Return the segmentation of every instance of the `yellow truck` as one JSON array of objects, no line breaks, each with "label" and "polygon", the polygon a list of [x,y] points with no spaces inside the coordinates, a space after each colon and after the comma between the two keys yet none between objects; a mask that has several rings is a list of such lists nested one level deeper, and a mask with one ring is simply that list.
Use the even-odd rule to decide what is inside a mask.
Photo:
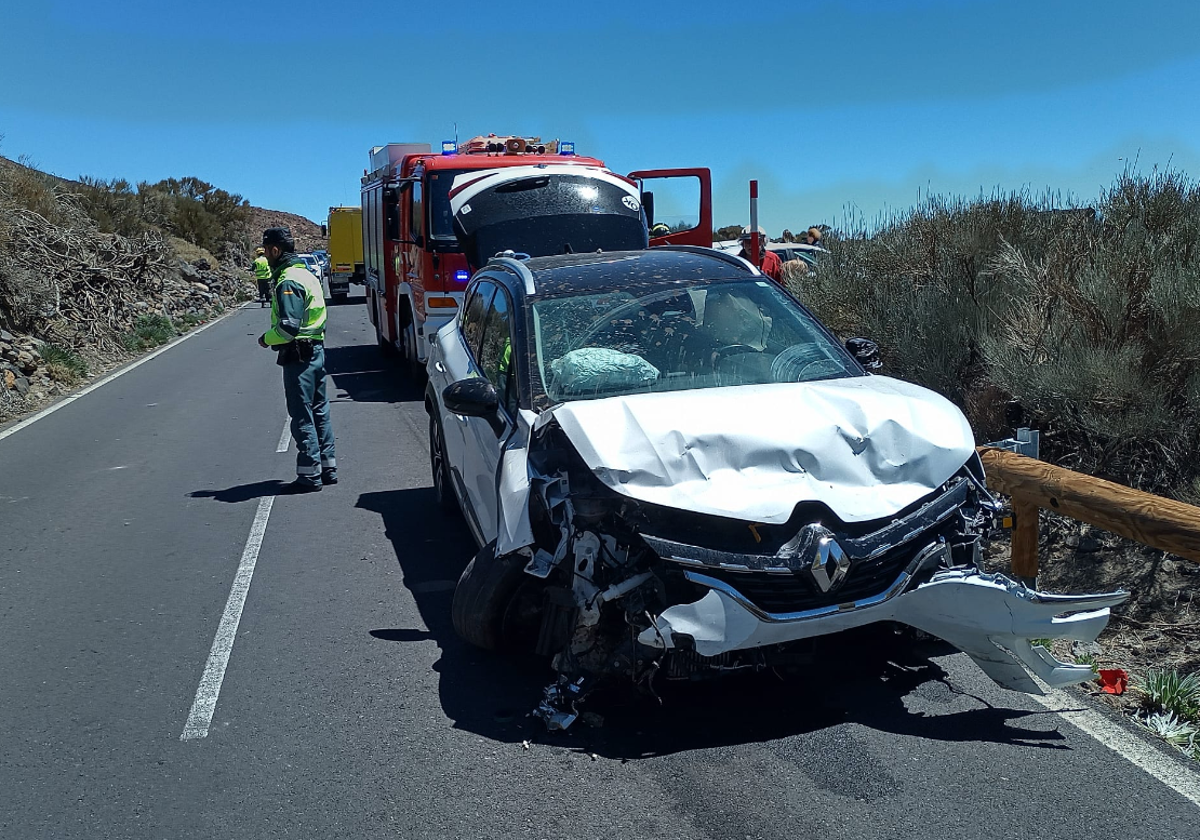
[{"label": "yellow truck", "polygon": [[329,284],[330,293],[335,302],[345,301],[351,283],[363,284],[364,280],[364,268],[361,207],[329,207],[327,228],[330,275]]}]

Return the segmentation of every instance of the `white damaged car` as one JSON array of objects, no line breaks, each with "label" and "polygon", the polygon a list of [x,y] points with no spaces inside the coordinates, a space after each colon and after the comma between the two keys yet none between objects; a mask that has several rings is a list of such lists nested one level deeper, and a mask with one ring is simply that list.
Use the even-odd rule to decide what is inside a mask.
[{"label": "white damaged car", "polygon": [[427,394],[433,479],[443,506],[460,508],[481,549],[457,583],[453,621],[463,639],[487,649],[526,649],[551,657],[557,676],[538,712],[552,728],[571,724],[580,698],[597,682],[621,676],[639,683],[795,663],[815,637],[878,622],[898,622],[942,638],[967,653],[998,684],[1017,691],[1041,692],[1030,672],[1052,686],[1089,680],[1090,668],[1059,662],[1030,639],[1095,640],[1124,594],[1053,596],[979,569],[982,535],[993,511],[971,431],[960,410],[939,395],[909,383],[868,373],[874,347],[858,339],[841,345],[801,304],[743,260],[707,248],[667,248],[490,261],[472,279],[460,316],[433,337]]}]

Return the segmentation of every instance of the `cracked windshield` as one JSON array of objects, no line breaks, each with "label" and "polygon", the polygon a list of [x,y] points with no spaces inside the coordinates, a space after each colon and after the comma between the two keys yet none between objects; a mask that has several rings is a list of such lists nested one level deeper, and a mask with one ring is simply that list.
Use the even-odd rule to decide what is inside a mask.
[{"label": "cracked windshield", "polygon": [[856,375],[855,364],[806,314],[767,281],[712,283],[699,287],[649,292],[639,295],[630,289],[536,301],[531,308],[537,365],[547,395],[553,402],[645,392],[808,381]]}]

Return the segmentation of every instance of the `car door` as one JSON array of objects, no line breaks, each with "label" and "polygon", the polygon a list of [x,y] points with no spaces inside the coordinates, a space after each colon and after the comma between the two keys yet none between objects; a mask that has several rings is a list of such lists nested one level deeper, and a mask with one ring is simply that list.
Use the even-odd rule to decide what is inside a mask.
[{"label": "car door", "polygon": [[486,543],[496,537],[499,505],[497,480],[504,443],[514,427],[518,401],[512,308],[512,303],[505,288],[497,286],[484,313],[481,345],[475,359],[478,373],[496,386],[499,406],[498,411],[505,427],[499,434],[485,418],[466,418],[466,456],[474,481],[467,489]]},{"label": "car door", "polygon": [[475,447],[474,436],[468,429],[469,418],[455,414],[441,407],[440,393],[446,386],[454,382],[480,375],[475,360],[479,352],[483,334],[484,318],[496,289],[495,284],[486,280],[477,282],[468,290],[461,316],[449,340],[440,340],[429,372],[437,397],[442,420],[447,462],[460,496],[474,509],[469,516],[477,516],[476,500],[469,490],[474,481],[473,475],[479,459],[472,451]]},{"label": "car door", "polygon": [[661,221],[671,227],[671,233],[650,238],[650,246],[673,244],[713,247],[711,171],[706,168],[683,168],[679,169],[645,170],[630,173],[628,177],[638,182],[649,228]]}]

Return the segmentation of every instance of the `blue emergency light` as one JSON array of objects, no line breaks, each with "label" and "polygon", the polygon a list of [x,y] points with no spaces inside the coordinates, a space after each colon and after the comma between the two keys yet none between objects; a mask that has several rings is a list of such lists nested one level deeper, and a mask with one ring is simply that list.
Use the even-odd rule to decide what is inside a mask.
[{"label": "blue emergency light", "polygon": [[455,141],[451,140],[444,140],[441,145],[441,151],[442,155],[453,155],[457,153],[457,145]]},{"label": "blue emergency light", "polygon": [[454,278],[456,282],[466,282],[469,280],[470,276],[469,272],[466,270],[456,270],[455,273]]},{"label": "blue emergency light", "polygon": [[574,142],[565,141],[559,143],[559,154],[565,156],[571,156],[575,154],[575,146]]}]

